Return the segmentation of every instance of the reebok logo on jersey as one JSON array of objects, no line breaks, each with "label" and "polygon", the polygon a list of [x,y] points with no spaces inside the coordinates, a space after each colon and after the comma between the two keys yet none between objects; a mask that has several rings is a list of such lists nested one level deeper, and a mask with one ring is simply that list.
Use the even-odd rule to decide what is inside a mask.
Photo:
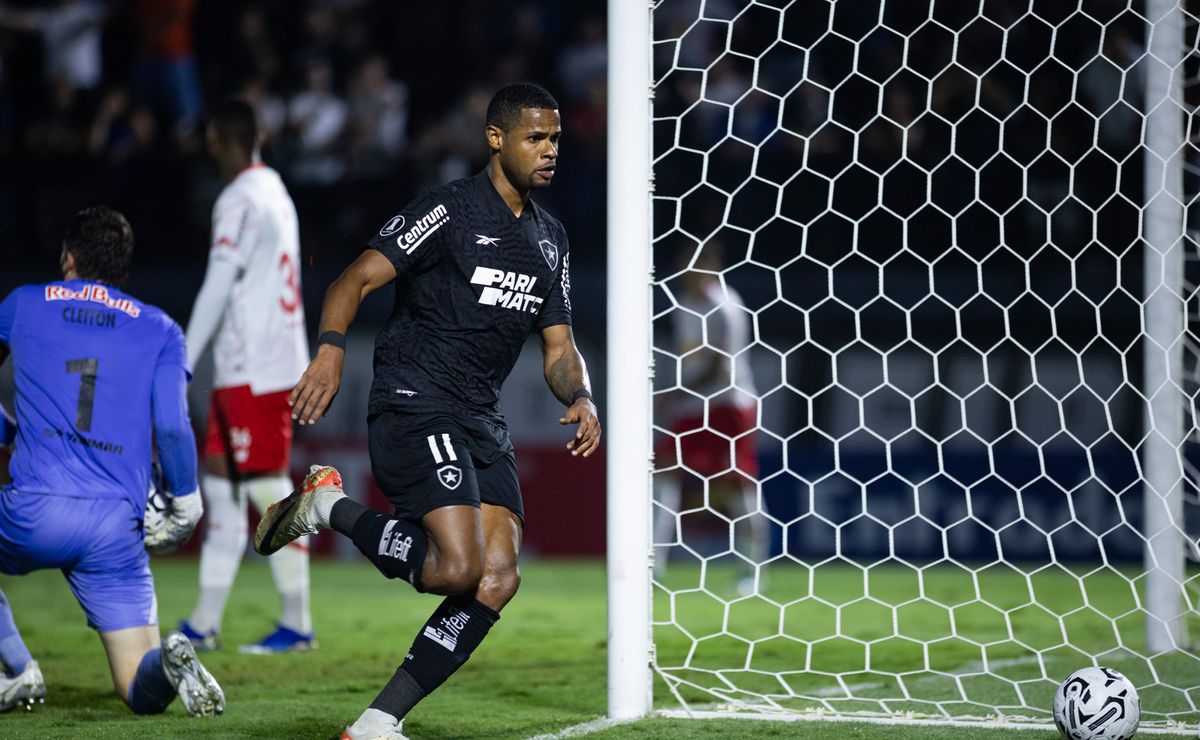
[{"label": "reebok logo on jersey", "polygon": [[415,221],[412,227],[397,238],[397,245],[410,254],[429,236],[449,220],[448,211],[444,205],[438,204],[428,213]]},{"label": "reebok logo on jersey", "polygon": [[470,615],[462,611],[457,611],[450,616],[442,618],[439,627],[426,626],[423,632],[424,636],[434,641],[452,653],[455,649],[460,635],[470,618]]},{"label": "reebok logo on jersey", "polygon": [[474,234],[478,238],[474,244],[488,246],[496,246],[500,239],[480,234]]},{"label": "reebok logo on jersey", "polygon": [[481,304],[501,307],[531,313],[537,313],[543,301],[541,297],[529,295],[537,281],[537,277],[485,267],[477,266],[471,279],[470,283],[485,286],[478,300]]},{"label": "reebok logo on jersey", "polygon": [[78,291],[74,291],[64,286],[54,285],[47,285],[45,289],[44,297],[45,301],[69,300],[90,301],[121,311],[136,319],[140,314],[140,308],[128,299],[120,299],[111,297],[107,287],[99,285],[86,285]]}]

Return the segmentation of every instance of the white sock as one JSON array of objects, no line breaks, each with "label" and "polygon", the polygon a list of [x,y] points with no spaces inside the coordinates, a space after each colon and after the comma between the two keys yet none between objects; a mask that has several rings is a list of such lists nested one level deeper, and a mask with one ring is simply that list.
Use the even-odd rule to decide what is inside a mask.
[{"label": "white sock", "polygon": [[202,487],[207,523],[205,537],[201,553],[199,581],[200,589],[199,599],[188,621],[192,628],[203,634],[220,627],[223,613],[247,544],[248,532],[246,501],[245,496],[237,496],[233,481],[207,473],[203,478]]},{"label": "white sock", "polygon": [[745,555],[756,565],[761,565],[766,562],[769,548],[770,529],[768,520],[759,508],[758,497],[754,486],[747,484],[739,484],[730,493],[729,515],[739,520],[735,528],[736,550]]},{"label": "white sock", "polygon": [[315,492],[314,514],[316,514],[318,526],[326,529],[330,528],[331,509],[340,499],[345,498],[345,494],[334,490],[324,490]]},{"label": "white sock", "polygon": [[372,738],[378,735],[383,735],[390,731],[398,730],[402,721],[390,714],[374,708],[368,708],[360,716],[348,729],[351,736],[357,738]]},{"label": "white sock", "polygon": [[[276,587],[281,600],[282,608],[280,624],[290,629],[306,634],[312,632],[311,614],[309,601],[310,589],[308,545],[311,537],[306,536],[297,539],[268,558]],[[256,477],[241,484],[261,514],[271,504],[284,498],[292,492],[292,483],[287,476]]]}]

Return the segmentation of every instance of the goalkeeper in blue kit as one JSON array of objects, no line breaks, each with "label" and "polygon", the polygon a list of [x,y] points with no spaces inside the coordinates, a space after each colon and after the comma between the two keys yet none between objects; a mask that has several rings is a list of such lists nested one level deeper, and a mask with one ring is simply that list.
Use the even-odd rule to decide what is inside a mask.
[{"label": "goalkeeper in blue kit", "polygon": [[[81,210],[70,222],[63,241],[61,281],[17,287],[0,302],[0,365],[12,354],[15,382],[15,449],[10,462],[11,483],[0,487],[0,572],[16,576],[44,568],[61,568],[91,627],[97,631],[107,655],[116,692],[135,714],[161,713],[178,694],[189,715],[216,715],[224,710],[224,695],[183,634],[173,631],[160,643],[156,598],[146,550],[167,551],[187,539],[203,512],[196,476],[196,449],[186,407],[187,374],[184,332],[166,313],[123,292],[133,250],[132,230],[122,214],[103,206]],[[47,692],[42,675],[16,628],[8,602],[0,592],[0,712],[41,701]],[[152,433],[169,492],[167,512],[143,523],[151,477]]]}]

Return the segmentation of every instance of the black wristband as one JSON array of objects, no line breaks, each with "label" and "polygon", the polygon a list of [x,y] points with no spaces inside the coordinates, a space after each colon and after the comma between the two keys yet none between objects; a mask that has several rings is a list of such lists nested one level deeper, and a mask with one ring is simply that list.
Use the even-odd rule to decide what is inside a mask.
[{"label": "black wristband", "polygon": [[581,398],[586,398],[589,400],[593,400],[592,396],[589,390],[585,388],[581,388],[574,393],[572,397],[571,406]]},{"label": "black wristband", "polygon": [[322,333],[318,339],[318,345],[327,344],[334,346],[345,351],[346,338],[344,334],[340,332],[330,330]]}]

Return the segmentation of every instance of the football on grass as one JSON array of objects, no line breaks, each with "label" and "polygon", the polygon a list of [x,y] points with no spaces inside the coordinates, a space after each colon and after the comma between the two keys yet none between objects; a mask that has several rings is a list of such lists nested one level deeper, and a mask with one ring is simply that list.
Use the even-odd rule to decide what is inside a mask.
[{"label": "football on grass", "polygon": [[1127,740],[1135,736],[1140,720],[1140,703],[1135,687],[1125,676],[1115,670],[1099,667],[1087,667],[1074,672],[1060,685],[1054,697],[1053,710],[1055,722],[1063,737],[1072,740]]}]

